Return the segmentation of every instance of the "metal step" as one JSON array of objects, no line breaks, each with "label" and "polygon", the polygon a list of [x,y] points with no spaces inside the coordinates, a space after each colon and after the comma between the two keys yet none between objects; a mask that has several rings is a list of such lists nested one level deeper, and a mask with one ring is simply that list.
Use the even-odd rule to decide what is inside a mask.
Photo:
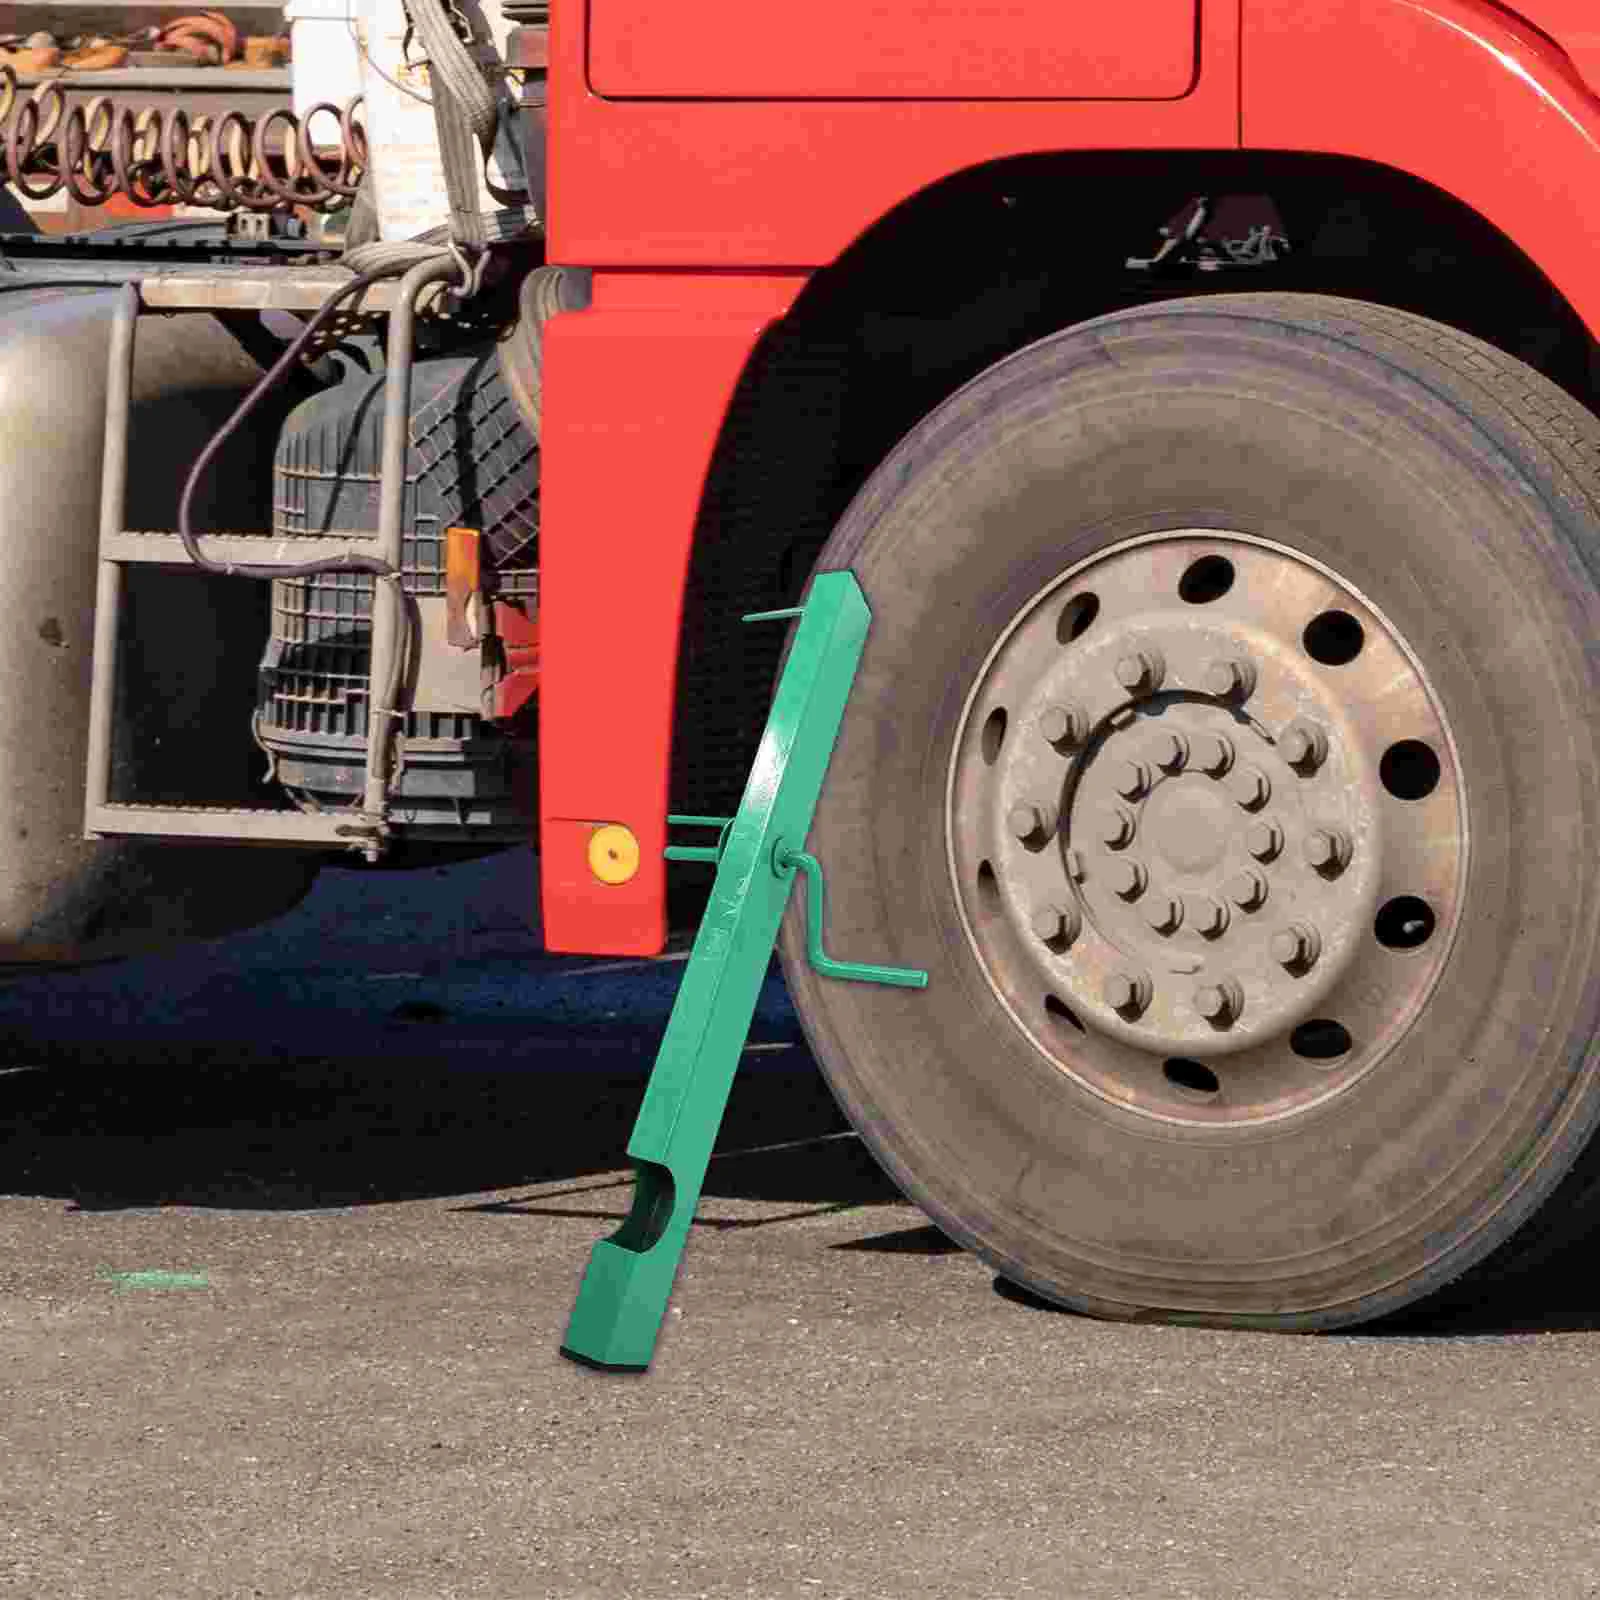
[{"label": "metal step", "polygon": [[[89,837],[163,837],[167,838],[349,848],[372,836],[372,829],[355,810],[314,813],[272,808],[242,808],[100,802],[86,808],[85,831]],[[529,829],[519,826],[473,828],[468,839],[460,829],[440,824],[407,824],[402,810],[385,825],[394,836],[410,841],[427,843],[520,845],[529,843]]]},{"label": "metal step", "polygon": [[[181,242],[169,248],[89,249],[75,251],[59,238],[49,237],[41,244],[19,248],[0,237],[0,259],[5,271],[5,288],[27,288],[31,284],[135,285],[144,308],[165,312],[214,312],[280,310],[301,313],[316,312],[336,290],[353,282],[351,271],[336,264],[277,264],[251,261],[243,251],[241,260],[212,264],[200,260],[183,263],[160,260],[182,249]],[[347,300],[338,315],[346,321],[391,311],[396,298],[397,280],[376,282]],[[418,313],[424,317],[447,314],[459,321],[461,315],[445,294],[433,292],[426,295]],[[289,242],[268,241],[253,254],[288,254]]]},{"label": "metal step", "polygon": [[[297,565],[301,563],[372,553],[373,538],[356,536],[287,538],[275,533],[225,532],[199,534],[202,553],[210,560],[231,565]],[[175,569],[193,568],[177,532],[162,530],[123,530],[102,537],[101,558],[124,565],[151,565]]]},{"label": "metal step", "polygon": [[324,844],[346,847],[371,834],[357,813],[306,813],[279,809],[188,806],[162,806],[101,802],[86,809],[86,833],[91,837],[137,836],[248,841],[258,843],[278,842],[295,845]]}]

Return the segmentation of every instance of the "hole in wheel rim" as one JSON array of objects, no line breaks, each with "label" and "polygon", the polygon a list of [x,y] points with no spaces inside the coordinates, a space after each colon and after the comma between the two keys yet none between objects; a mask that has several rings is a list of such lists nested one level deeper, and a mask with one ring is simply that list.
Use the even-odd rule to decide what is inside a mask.
[{"label": "hole in wheel rim", "polygon": [[990,914],[998,913],[1002,907],[1000,888],[992,865],[987,859],[979,864],[976,876],[979,899],[983,909]]},{"label": "hole in wheel rim", "polygon": [[1365,642],[1365,632],[1358,619],[1343,610],[1328,610],[1313,618],[1305,628],[1302,641],[1307,654],[1321,665],[1340,666],[1348,664],[1359,655]]},{"label": "hole in wheel rim", "polygon": [[1234,564],[1225,557],[1213,554],[1199,558],[1184,571],[1178,586],[1179,595],[1185,602],[1197,605],[1211,603],[1227,594],[1234,584],[1236,574]]},{"label": "hole in wheel rim", "polygon": [[1008,715],[1004,707],[997,707],[990,713],[983,726],[980,737],[981,752],[985,763],[992,766],[999,757],[1008,726]]},{"label": "hole in wheel rim", "polygon": [[1323,1018],[1305,1021],[1298,1025],[1290,1034],[1290,1048],[1297,1056],[1316,1062],[1334,1061],[1350,1053],[1353,1047],[1353,1040],[1348,1030],[1337,1021]]},{"label": "hole in wheel rim", "polygon": [[1064,645],[1075,641],[1085,633],[1097,617],[1100,607],[1098,596],[1090,591],[1075,596],[1064,605],[1057,620],[1057,637],[1059,642]]},{"label": "hole in wheel rim", "polygon": [[1382,906],[1376,916],[1374,930],[1379,943],[1389,949],[1406,950],[1420,947],[1431,937],[1436,925],[1436,915],[1426,901],[1414,896],[1400,896],[1391,899]]},{"label": "hole in wheel rim", "polygon": [[1188,1095],[1208,1099],[1220,1093],[1220,1082],[1215,1073],[1202,1063],[1189,1058],[1173,1057],[1163,1063],[1163,1075],[1169,1084]]},{"label": "hole in wheel rim", "polygon": [[1403,740],[1390,745],[1380,760],[1380,779],[1388,793],[1398,799],[1412,801],[1425,798],[1433,792],[1440,780],[1441,768],[1439,759],[1432,747],[1420,740]]},{"label": "hole in wheel rim", "polygon": [[1053,994],[1046,994],[1044,1002],[1044,1009],[1052,1021],[1069,1026],[1081,1035],[1088,1031],[1073,1009]]}]

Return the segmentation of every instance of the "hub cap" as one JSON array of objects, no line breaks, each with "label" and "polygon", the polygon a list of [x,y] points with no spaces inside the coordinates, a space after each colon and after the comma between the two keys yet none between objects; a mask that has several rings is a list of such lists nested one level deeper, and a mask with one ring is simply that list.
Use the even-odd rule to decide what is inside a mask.
[{"label": "hub cap", "polygon": [[1237,1123],[1289,1115],[1341,1091],[1374,1067],[1421,1008],[1443,965],[1457,914],[1467,841],[1458,763],[1446,719],[1414,657],[1377,609],[1330,571],[1284,548],[1248,536],[1189,531],[1150,537],[1114,548],[1065,576],[1022,609],[990,656],[967,703],[950,772],[948,851],[969,941],[995,993],[1054,1064],[1111,1101],[1171,1121]]}]

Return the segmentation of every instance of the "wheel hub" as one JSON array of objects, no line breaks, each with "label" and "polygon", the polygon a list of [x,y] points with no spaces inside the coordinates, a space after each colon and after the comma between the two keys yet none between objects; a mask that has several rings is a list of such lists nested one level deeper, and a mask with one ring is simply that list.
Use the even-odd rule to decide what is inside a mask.
[{"label": "wheel hub", "polygon": [[1142,832],[1152,854],[1173,873],[1195,877],[1213,873],[1228,855],[1232,836],[1237,831],[1236,820],[1223,799],[1202,780],[1188,774],[1185,782],[1176,777],[1162,782],[1145,805]]},{"label": "wheel hub", "polygon": [[[974,949],[999,997],[1060,1066],[1116,1100],[1180,1120],[1252,1120],[1296,1110],[1347,1085],[1375,1062],[1432,988],[1448,942],[1467,847],[1452,740],[1418,664],[1382,617],[1351,587],[1294,553],[1245,536],[1181,533],[1143,539],[1100,556],[1026,605],[993,652],[970,699],[951,770],[950,843],[952,871]],[[1419,944],[1384,943],[1380,896],[1405,888],[1433,920]],[[1394,750],[1419,750],[1421,779],[1393,784]]]}]

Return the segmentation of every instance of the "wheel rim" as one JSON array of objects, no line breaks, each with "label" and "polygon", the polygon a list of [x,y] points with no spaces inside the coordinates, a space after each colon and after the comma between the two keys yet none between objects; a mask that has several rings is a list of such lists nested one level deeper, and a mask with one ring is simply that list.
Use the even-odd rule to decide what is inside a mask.
[{"label": "wheel rim", "polygon": [[1347,1090],[1382,1061],[1422,1009],[1449,956],[1469,847],[1463,782],[1446,716],[1416,657],[1373,603],[1330,570],[1285,547],[1242,534],[1181,530],[1122,543],[1065,574],[1023,606],[988,657],[967,700],[952,757],[946,813],[948,861],[968,940],[991,990],[1055,1067],[1114,1104],[1162,1121],[1229,1127],[1296,1115]]}]

